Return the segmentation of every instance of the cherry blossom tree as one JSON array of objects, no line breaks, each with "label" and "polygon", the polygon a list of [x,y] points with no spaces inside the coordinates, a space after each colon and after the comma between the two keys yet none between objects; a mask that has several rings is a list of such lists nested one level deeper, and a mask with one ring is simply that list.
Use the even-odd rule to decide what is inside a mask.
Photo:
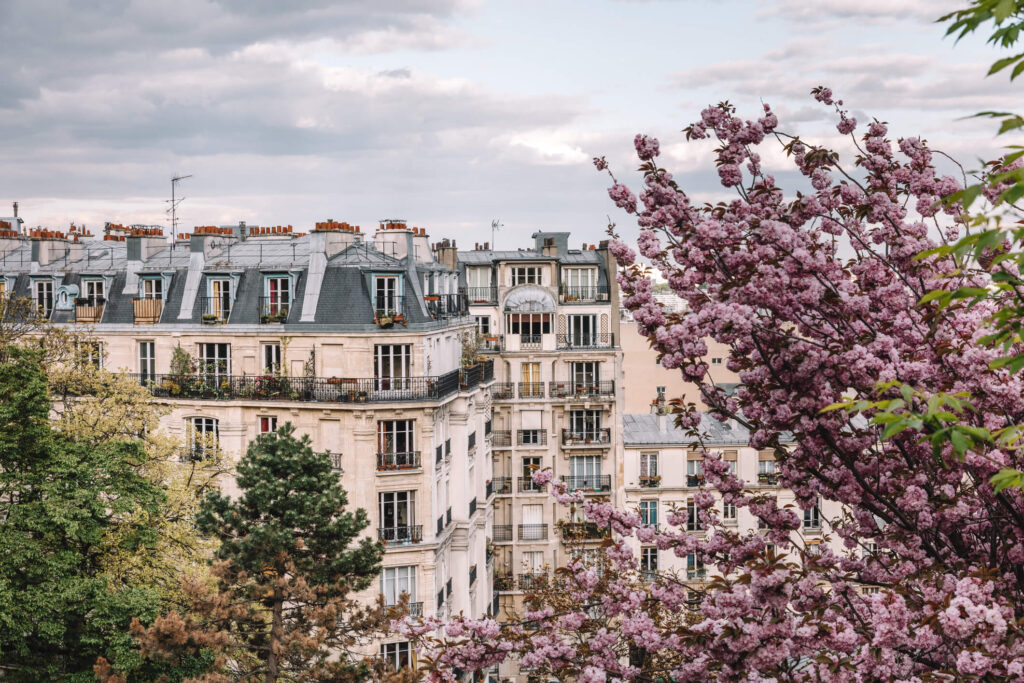
[{"label": "cherry blossom tree", "polygon": [[[993,474],[1024,465],[1015,440],[990,438],[1024,422],[1024,393],[1019,375],[999,362],[1007,349],[979,343],[1011,291],[992,288],[992,264],[1018,278],[1015,259],[999,259],[1013,244],[973,244],[970,259],[954,245],[976,225],[957,199],[967,180],[939,172],[935,152],[919,137],[892,139],[881,121],[860,125],[826,87],[813,90],[814,99],[835,111],[837,128],[856,152],[845,165],[836,152],[782,132],[771,108],[746,121],[727,103],[707,108],[684,133],[691,144],[713,144],[720,183],[737,194],[731,201],[699,205],[659,165],[659,141],[640,134],[634,140],[643,180],[639,194],[613,175],[609,196],[641,228],[636,250],[689,305],[683,313],[666,312],[653,297],[653,280],[632,247],[616,237],[609,245],[619,265],[624,302],[666,367],[697,385],[709,413],[721,420],[738,420],[750,430],[750,447],[774,450],[781,485],[795,492],[797,509],[784,507],[738,478],[714,450],[705,450],[705,487],[694,497],[704,532],[686,532],[686,514],[675,513],[661,529],[644,527],[637,513],[569,494],[546,471],[534,475],[561,502],[583,505],[588,519],[613,532],[604,549],[605,572],[576,559],[556,574],[557,592],[529,595],[521,618],[507,623],[461,619],[401,626],[418,639],[434,680],[452,680],[450,671],[484,669],[510,657],[537,675],[577,681],[707,681],[1024,680],[1024,499],[1019,489],[992,486]],[[631,537],[682,557],[694,553],[715,575],[699,592],[670,571],[652,578],[639,573]],[[733,394],[712,383],[705,360],[707,338],[729,346],[728,368],[740,375],[741,387]],[[799,535],[800,513],[826,500],[842,512],[824,520],[829,543],[811,547]],[[803,180],[788,195],[764,167],[761,156],[768,145],[779,145]],[[739,531],[720,522],[714,490],[726,501],[753,512],[763,530]],[[676,422],[700,440],[697,407],[675,400]],[[929,292],[975,292],[975,296],[942,300]],[[606,160],[597,158],[596,168],[610,173]]]}]

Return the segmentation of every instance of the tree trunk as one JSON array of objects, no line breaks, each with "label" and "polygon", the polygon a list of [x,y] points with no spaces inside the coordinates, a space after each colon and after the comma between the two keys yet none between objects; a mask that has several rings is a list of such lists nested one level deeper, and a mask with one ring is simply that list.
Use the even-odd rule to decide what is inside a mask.
[{"label": "tree trunk", "polygon": [[267,668],[266,683],[276,683],[279,676],[279,660],[277,649],[282,642],[284,634],[283,623],[283,596],[280,587],[275,587],[273,596],[272,617]]}]

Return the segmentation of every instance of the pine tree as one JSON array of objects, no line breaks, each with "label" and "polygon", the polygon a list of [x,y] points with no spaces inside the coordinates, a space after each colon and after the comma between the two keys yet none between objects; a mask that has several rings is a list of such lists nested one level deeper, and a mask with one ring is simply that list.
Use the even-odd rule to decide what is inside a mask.
[{"label": "pine tree", "polygon": [[369,538],[356,539],[370,523],[365,510],[346,511],[347,495],[332,470],[328,455],[311,451],[308,435],[298,440],[290,423],[252,443],[237,469],[237,484],[243,493],[237,500],[212,492],[204,501],[197,519],[200,530],[221,540],[213,568],[214,586],[187,580],[185,587],[192,609],[184,615],[173,613],[160,618],[149,628],[132,625],[146,656],[174,659],[207,651],[218,657],[203,681],[366,680],[382,668],[379,659],[364,660],[356,651],[367,638],[386,629],[389,615],[382,605],[362,609],[349,595],[369,587],[381,568],[382,547]]}]

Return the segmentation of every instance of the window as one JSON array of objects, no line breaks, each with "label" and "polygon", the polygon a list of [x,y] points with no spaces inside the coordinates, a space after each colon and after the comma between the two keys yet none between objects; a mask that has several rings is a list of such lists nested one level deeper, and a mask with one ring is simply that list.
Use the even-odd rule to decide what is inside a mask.
[{"label": "window", "polygon": [[522,335],[530,337],[538,337],[543,334],[547,334],[551,333],[551,314],[545,313],[512,313],[506,315],[506,328],[509,334],[518,335]]},{"label": "window", "polygon": [[95,341],[84,341],[76,343],[79,361],[83,365],[91,366],[97,369],[102,369],[103,365],[103,354],[101,342]]},{"label": "window", "polygon": [[220,383],[227,380],[231,373],[230,354],[230,344],[224,343],[199,343],[199,372],[205,381]]},{"label": "window", "polygon": [[686,530],[692,532],[704,530],[703,524],[700,518],[699,511],[694,501],[690,500],[686,503],[687,519]]},{"label": "window", "polygon": [[546,526],[544,525],[543,508],[545,507],[541,504],[522,505],[522,527],[520,531],[520,540],[529,541],[546,540]]},{"label": "window", "polygon": [[397,671],[403,668],[411,668],[413,665],[411,642],[405,641],[396,643],[386,643],[380,645],[380,652],[381,656],[391,668]]},{"label": "window", "polygon": [[776,462],[773,460],[759,460],[758,467],[758,483],[764,485],[772,485],[776,484],[777,480]]},{"label": "window", "polygon": [[570,491],[581,490],[589,490],[598,491],[604,489],[604,483],[601,476],[601,456],[597,455],[587,455],[570,457],[570,478],[568,483]]},{"label": "window", "polygon": [[544,564],[544,556],[543,551],[525,551],[522,553],[523,559],[523,569],[525,573],[530,573],[537,574],[543,572]]},{"label": "window", "polygon": [[491,328],[490,324],[491,320],[489,316],[475,316],[475,321],[478,334],[482,335],[486,335],[490,334]]},{"label": "window", "polygon": [[375,312],[379,315],[386,315],[390,313],[398,313],[402,312],[401,301],[399,290],[399,276],[376,276],[374,279],[374,290]]},{"label": "window", "polygon": [[409,531],[414,522],[414,505],[415,491],[399,491],[397,492],[384,492],[379,494],[379,502],[381,526],[385,532],[385,540],[391,541],[411,540]]},{"label": "window", "polygon": [[467,286],[470,290],[469,295],[471,299],[479,301],[486,301],[490,300],[491,277],[491,269],[488,267],[468,267],[466,270],[467,282]]},{"label": "window", "polygon": [[580,347],[595,346],[598,340],[597,331],[597,315],[570,315],[567,317],[568,323],[568,341],[570,345]]},{"label": "window", "polygon": [[35,298],[36,304],[41,316],[48,319],[53,309],[53,282],[49,280],[41,280],[35,282]]},{"label": "window", "polygon": [[722,363],[722,358],[720,357],[713,357],[711,360],[712,365],[721,365]]},{"label": "window", "polygon": [[201,460],[209,453],[215,453],[219,448],[219,424],[217,419],[205,417],[186,418],[186,439],[189,455],[193,460]]},{"label": "window", "polygon": [[210,279],[208,283],[209,296],[206,310],[203,311],[204,315],[211,315],[215,316],[217,320],[223,321],[227,320],[230,314],[232,303],[232,292],[231,281],[227,279]]},{"label": "window", "polygon": [[163,278],[143,278],[141,281],[141,297],[144,299],[150,299],[163,300]]},{"label": "window", "polygon": [[541,457],[524,457],[522,460],[522,476],[526,487],[525,490],[541,490],[537,486],[532,483],[532,476],[534,472],[540,469],[541,465]]},{"label": "window", "polygon": [[262,435],[277,431],[277,416],[264,416],[259,418],[259,434]]},{"label": "window", "polygon": [[521,376],[520,395],[523,397],[543,397],[543,386],[541,378],[541,367],[539,362],[525,362],[521,364]]},{"label": "window", "polygon": [[403,389],[406,383],[401,380],[411,377],[412,346],[408,344],[384,344],[374,346],[374,376],[377,381],[379,390]]},{"label": "window", "polygon": [[384,596],[386,605],[391,606],[398,604],[401,595],[405,593],[409,595],[409,603],[417,602],[416,566],[401,566],[384,568],[381,575],[381,592]]},{"label": "window", "polygon": [[516,286],[528,284],[538,285],[541,284],[541,268],[538,266],[517,266],[511,268],[512,282],[512,286]]},{"label": "window", "polygon": [[566,301],[583,300],[591,300],[595,298],[597,274],[597,270],[593,268],[562,268],[562,291],[563,297]]},{"label": "window", "polygon": [[276,374],[280,373],[282,369],[281,347],[279,343],[263,344],[263,372],[266,374]]},{"label": "window", "polygon": [[640,456],[640,474],[641,478],[651,478],[659,476],[658,453],[642,453]]},{"label": "window", "polygon": [[152,341],[141,341],[138,346],[138,364],[139,378],[141,382],[155,381],[155,343]]},{"label": "window", "polygon": [[378,453],[391,455],[398,454],[406,455],[415,451],[414,444],[414,430],[415,420],[381,420],[377,422],[378,448]]},{"label": "window", "polygon": [[644,500],[640,502],[639,510],[641,522],[643,525],[658,526],[658,500]]},{"label": "window", "polygon": [[863,595],[874,595],[880,593],[880,586],[862,586],[861,591]]},{"label": "window", "polygon": [[643,547],[641,550],[641,571],[645,573],[653,573],[658,571],[658,549],[655,547]]},{"label": "window", "polygon": [[104,282],[101,280],[84,280],[85,292],[85,298],[88,302],[87,306],[95,306],[100,305],[105,302],[104,291]]},{"label": "window", "polygon": [[263,308],[262,315],[274,315],[287,314],[290,303],[290,278],[286,276],[270,276],[266,278],[266,306]]},{"label": "window", "polygon": [[572,381],[575,386],[577,391],[584,391],[589,387],[594,387],[598,385],[600,381],[600,363],[595,361],[588,361],[584,362],[574,362],[570,365]]},{"label": "window", "polygon": [[574,410],[570,412],[569,428],[575,438],[596,439],[600,438],[601,428],[601,415],[600,411],[594,410]]},{"label": "window", "polygon": [[735,504],[729,503],[723,501],[722,519],[727,522],[735,522],[737,518],[737,510]]},{"label": "window", "polygon": [[695,553],[691,553],[687,555],[687,579],[701,579],[705,577],[706,573],[703,561],[697,557]]},{"label": "window", "polygon": [[820,516],[819,507],[816,503],[812,508],[803,511],[803,529],[815,530],[821,528],[821,521]]}]

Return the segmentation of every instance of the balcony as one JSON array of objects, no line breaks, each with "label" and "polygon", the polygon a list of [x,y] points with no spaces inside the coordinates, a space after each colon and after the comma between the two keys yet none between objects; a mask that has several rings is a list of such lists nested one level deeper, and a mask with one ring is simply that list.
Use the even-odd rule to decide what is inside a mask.
[{"label": "balcony", "polygon": [[541,486],[533,481],[532,477],[520,477],[519,482],[518,491],[524,493],[542,493],[543,489]]},{"label": "balcony", "polygon": [[599,526],[595,523],[591,522],[564,522],[560,526],[562,540],[567,542],[571,541],[586,540],[599,540],[610,536],[610,531],[608,527],[604,526]]},{"label": "balcony", "polygon": [[200,304],[201,320],[203,324],[219,324],[227,322],[230,315],[232,301],[230,297],[221,295],[212,297],[208,296],[200,297]]},{"label": "balcony", "polygon": [[486,304],[493,304],[497,303],[498,292],[496,287],[492,286],[484,287],[470,287],[466,288],[466,297],[471,305]]},{"label": "balcony", "polygon": [[548,582],[548,577],[546,573],[542,572],[532,572],[520,574],[518,584],[520,590],[534,590],[542,588],[546,586]]},{"label": "balcony", "polygon": [[519,351],[538,351],[543,350],[543,335],[539,334],[524,334],[526,333],[518,335],[519,347]]},{"label": "balcony", "polygon": [[615,349],[615,338],[613,333],[581,333],[579,334],[557,335],[556,340],[556,347],[560,350]]},{"label": "balcony", "polygon": [[492,400],[512,400],[515,395],[515,383],[511,382],[496,382],[492,387]]},{"label": "balcony", "polygon": [[494,430],[492,433],[492,448],[510,448],[512,444],[511,435],[511,430]]},{"label": "balcony", "polygon": [[422,542],[422,525],[409,526],[383,527],[378,529],[378,539],[382,542],[389,546],[414,544]]},{"label": "balcony", "polygon": [[653,475],[651,476],[643,476],[639,477],[639,486],[645,488],[660,488],[661,477],[658,475]]},{"label": "balcony", "polygon": [[517,441],[518,445],[527,447],[534,446],[543,446],[547,444],[547,437],[548,435],[546,430],[517,430]]},{"label": "balcony", "polygon": [[757,480],[758,486],[763,487],[776,487],[778,484],[778,477],[777,473],[759,473]]},{"label": "balcony", "polygon": [[496,525],[492,526],[493,540],[496,543],[513,542],[513,527],[510,525]]},{"label": "balcony", "polygon": [[603,399],[614,399],[615,393],[614,381],[597,381],[585,383],[576,383],[569,381],[553,381],[549,383],[549,394],[552,399],[575,399],[580,400]]},{"label": "balcony", "polygon": [[374,302],[374,315],[373,322],[383,329],[390,329],[397,325],[406,326],[405,314],[405,306],[404,296],[387,293],[387,295],[379,295]]},{"label": "balcony", "polygon": [[[421,618],[423,615],[423,602],[410,602],[405,605],[404,614],[414,618]],[[400,604],[386,604],[385,607],[389,609],[395,609],[399,608]]]},{"label": "balcony", "polygon": [[150,298],[132,298],[133,307],[134,324],[155,324],[159,323],[162,312],[162,300]]},{"label": "balcony", "polygon": [[602,428],[582,431],[575,431],[568,429],[562,429],[562,445],[571,447],[576,446],[589,446],[598,445],[605,446],[610,445],[611,441],[610,434],[610,428]]},{"label": "balcony", "polygon": [[436,320],[446,320],[461,317],[468,314],[468,304],[466,298],[461,294],[442,294],[438,295],[428,295],[424,297],[426,307],[429,315]]},{"label": "balcony", "polygon": [[562,475],[560,480],[566,485],[568,492],[601,493],[611,492],[611,475],[575,476],[566,476]]},{"label": "balcony", "polygon": [[705,482],[705,478],[703,474],[688,474],[686,478],[686,486],[691,488],[703,486]]},{"label": "balcony", "polygon": [[260,324],[283,323],[287,322],[290,306],[290,301],[286,298],[279,296],[271,297],[259,297],[259,320]]},{"label": "balcony", "polygon": [[511,575],[501,575],[497,574],[493,576],[493,588],[497,591],[510,591],[515,590],[515,578]]},{"label": "balcony", "polygon": [[454,370],[444,375],[428,377],[380,378],[288,377],[276,375],[221,375],[214,378],[209,375],[144,375],[129,373],[125,375],[146,387],[158,398],[183,399],[286,401],[335,403],[366,403],[439,400],[459,391],[459,370]]},{"label": "balcony", "polygon": [[563,285],[559,291],[559,302],[572,304],[602,302],[609,302],[609,289],[606,285],[598,286],[581,286]]},{"label": "balcony", "polygon": [[497,335],[484,335],[481,340],[476,350],[481,353],[500,353],[502,350],[501,336]]},{"label": "balcony", "polygon": [[510,495],[512,492],[512,477],[495,477],[492,481],[493,492],[498,495]]},{"label": "balcony", "polygon": [[377,454],[377,472],[405,471],[419,469],[421,466],[420,451],[413,451],[411,452],[386,452]]},{"label": "balcony", "polygon": [[544,398],[544,384],[541,382],[519,382],[519,398]]},{"label": "balcony", "polygon": [[518,540],[523,541],[543,541],[548,539],[548,524],[520,524],[518,527]]},{"label": "balcony", "polygon": [[86,297],[75,299],[76,322],[81,323],[93,324],[101,322],[102,314],[104,309],[105,301],[104,297]]}]

